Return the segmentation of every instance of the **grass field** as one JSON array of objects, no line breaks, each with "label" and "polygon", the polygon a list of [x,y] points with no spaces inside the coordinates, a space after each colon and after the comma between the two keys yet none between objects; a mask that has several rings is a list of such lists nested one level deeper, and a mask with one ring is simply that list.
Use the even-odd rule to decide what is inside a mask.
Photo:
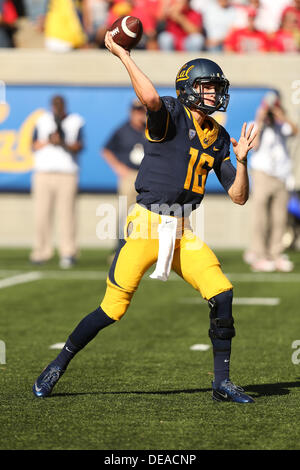
[{"label": "grass field", "polygon": [[[6,361],[0,365],[0,449],[41,449],[132,450],[167,449],[171,450],[232,449],[300,449],[300,364],[292,363],[293,342],[300,339],[300,253],[290,253],[297,269],[291,274],[254,274],[241,262],[241,252],[225,252],[217,253],[235,287],[234,315],[237,334],[233,341],[231,378],[256,399],[255,404],[243,405],[213,402],[211,398],[212,350],[202,351],[189,349],[196,344],[210,344],[208,336],[208,307],[191,288],[175,275],[167,283],[151,280],[145,276],[124,319],[100,333],[72,362],[50,398],[37,400],[30,389],[43,367],[59,352],[48,348],[55,343],[62,343],[83,316],[96,308],[104,293],[107,251],[83,251],[79,264],[69,271],[58,270],[57,259],[38,269],[29,264],[27,250],[0,250],[0,338],[6,345]],[[248,298],[255,298],[258,305],[246,304]],[[260,305],[268,299],[271,305]]]}]

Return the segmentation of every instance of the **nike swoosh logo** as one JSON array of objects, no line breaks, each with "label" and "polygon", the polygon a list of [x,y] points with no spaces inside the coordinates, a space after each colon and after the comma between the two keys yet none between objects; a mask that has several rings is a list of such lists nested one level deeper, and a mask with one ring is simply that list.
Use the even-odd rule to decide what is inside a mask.
[{"label": "nike swoosh logo", "polygon": [[66,346],[66,350],[71,353],[74,352],[72,351],[67,347]]},{"label": "nike swoosh logo", "polygon": [[214,152],[215,151],[218,151],[221,150],[215,147],[213,147]]},{"label": "nike swoosh logo", "polygon": [[34,387],[35,385],[35,390],[38,392],[40,392],[42,388],[42,387],[39,388],[36,383],[35,381]]}]

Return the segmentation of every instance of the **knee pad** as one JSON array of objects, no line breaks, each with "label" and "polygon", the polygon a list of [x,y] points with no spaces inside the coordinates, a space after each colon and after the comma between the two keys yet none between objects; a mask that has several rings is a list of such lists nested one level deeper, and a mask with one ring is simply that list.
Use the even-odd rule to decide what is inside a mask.
[{"label": "knee pad", "polygon": [[211,340],[215,339],[226,340],[233,338],[235,335],[234,320],[232,316],[232,299],[233,295],[232,290],[228,290],[210,299],[208,302],[210,310],[210,323],[209,336]]}]

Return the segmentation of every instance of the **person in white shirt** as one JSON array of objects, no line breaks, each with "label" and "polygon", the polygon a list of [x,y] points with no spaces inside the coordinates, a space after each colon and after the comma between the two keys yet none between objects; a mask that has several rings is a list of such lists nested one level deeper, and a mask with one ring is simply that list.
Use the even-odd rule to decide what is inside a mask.
[{"label": "person in white shirt", "polygon": [[290,5],[291,1],[289,0],[260,0],[261,7],[260,8],[260,15],[258,21],[257,28],[266,32],[267,33],[274,33],[279,29],[281,21],[281,17],[282,13],[286,6]]},{"label": "person in white shirt", "polygon": [[40,264],[45,262],[53,256],[52,225],[54,208],[58,216],[60,267],[65,268],[71,267],[75,263],[77,250],[76,243],[75,204],[78,185],[78,168],[77,155],[83,149],[82,130],[85,121],[78,113],[68,114],[66,110],[65,101],[62,96],[54,96],[51,101],[52,111],[44,113],[37,121],[33,137],[34,167],[32,185],[32,193],[34,204],[34,237],[33,248],[29,259],[35,264]]},{"label": "person in white shirt", "polygon": [[243,2],[239,2],[236,0],[231,3],[236,7],[237,12],[233,27],[238,29],[247,27],[248,21],[248,14],[249,8],[254,8],[256,11],[255,26],[257,30],[267,33],[274,33],[279,29],[280,25],[282,12],[286,6],[290,4],[290,0],[247,0]]},{"label": "person in white shirt", "polygon": [[258,110],[256,118],[256,124],[258,128],[258,141],[251,157],[252,183],[252,214],[251,247],[244,255],[244,260],[249,263],[254,271],[270,272],[275,270],[286,272],[292,271],[293,263],[283,253],[284,249],[282,241],[287,222],[287,207],[289,192],[292,188],[293,180],[292,165],[287,146],[287,138],[298,133],[297,127],[287,116],[281,104],[278,94],[274,92],[268,92]]},{"label": "person in white shirt", "polygon": [[203,22],[207,37],[206,44],[207,50],[211,52],[219,52],[223,50],[223,42],[233,27],[237,13],[236,9],[229,0],[216,0],[216,2],[210,3],[208,4],[203,11]]}]

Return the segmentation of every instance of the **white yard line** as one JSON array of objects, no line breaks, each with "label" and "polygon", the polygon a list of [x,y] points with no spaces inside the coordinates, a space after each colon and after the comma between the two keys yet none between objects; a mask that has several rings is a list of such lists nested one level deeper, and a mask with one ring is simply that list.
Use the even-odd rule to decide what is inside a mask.
[{"label": "white yard line", "polygon": [[300,273],[226,273],[226,276],[233,282],[264,282],[285,283],[300,282]]},{"label": "white yard line", "polygon": [[191,346],[190,347],[189,349],[193,351],[205,351],[209,350],[211,346],[207,344],[195,344]]},{"label": "white yard line", "polygon": [[108,275],[109,269],[106,271],[73,271],[65,270],[55,271],[57,270],[49,271],[42,271],[44,277],[48,279],[67,280],[106,280]]},{"label": "white yard line", "polygon": [[[225,273],[231,282],[243,283],[246,282],[259,282],[282,283],[296,283],[300,282],[300,273]],[[104,280],[108,277],[109,267],[104,271],[69,270],[43,270],[38,272],[40,276],[46,279],[83,280]],[[10,269],[0,269],[0,277],[18,275],[26,275],[30,272]],[[172,272],[171,273],[167,282],[172,281],[181,281],[181,277]],[[153,282],[162,282],[158,281],[155,281],[149,278],[150,272],[145,274],[142,280],[150,280]],[[37,273],[34,270],[31,274]],[[152,272],[154,270],[154,266],[151,271]]]},{"label": "white yard line", "polygon": [[[245,297],[247,298],[236,297],[238,298],[233,298],[233,304],[236,305],[246,305],[269,306],[274,306],[279,305],[280,301],[280,298],[264,298],[266,297],[258,298],[254,298],[256,297],[251,298]],[[197,297],[189,297],[185,298],[182,298],[178,300],[179,303],[186,304],[200,304],[205,302],[201,297],[195,298]]]},{"label": "white yard line", "polygon": [[5,277],[5,276],[17,274],[22,273],[22,271],[21,270],[9,269],[0,269],[0,277]]},{"label": "white yard line", "polygon": [[10,287],[16,285],[34,281],[41,279],[43,277],[42,273],[38,272],[29,272],[21,274],[20,274],[3,279],[0,280],[0,289]]},{"label": "white yard line", "polygon": [[59,349],[59,350],[63,348],[65,344],[66,343],[60,342],[58,343],[56,343],[49,346],[49,349]]},{"label": "white yard line", "polygon": [[233,298],[233,304],[238,305],[253,305],[270,306],[274,306],[279,305],[280,301],[280,298],[258,298],[252,297],[254,298]]}]

